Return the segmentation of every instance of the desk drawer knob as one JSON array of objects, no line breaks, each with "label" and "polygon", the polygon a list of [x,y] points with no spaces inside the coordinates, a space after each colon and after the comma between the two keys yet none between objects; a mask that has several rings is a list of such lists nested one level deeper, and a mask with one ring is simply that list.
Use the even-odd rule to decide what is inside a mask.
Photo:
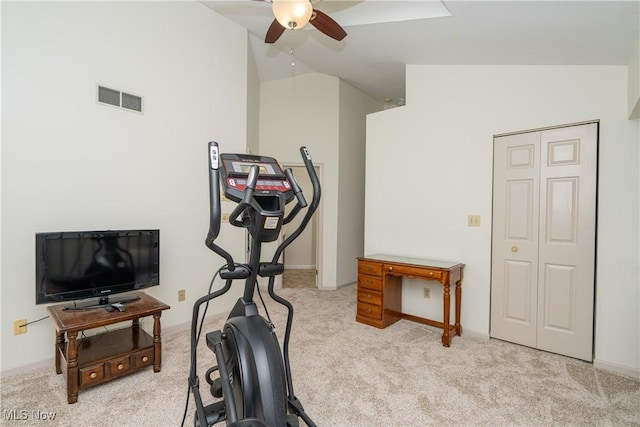
[{"label": "desk drawer knob", "polygon": [[429,276],[433,276],[433,272],[429,272]]},{"label": "desk drawer knob", "polygon": [[372,298],[372,295],[371,294],[366,294],[366,298],[370,298],[368,299]]},{"label": "desk drawer knob", "polygon": [[389,268],[389,271],[392,271],[393,269],[393,268],[391,265]]},{"label": "desk drawer knob", "polygon": [[367,280],[366,283],[370,285],[372,284],[372,280]]},{"label": "desk drawer knob", "polygon": [[367,309],[366,312],[370,314],[371,312],[372,314],[372,310],[371,309]]},{"label": "desk drawer knob", "polygon": [[142,359],[142,362],[146,362],[150,359],[149,358],[148,356],[144,356]]},{"label": "desk drawer knob", "polygon": [[121,363],[120,362],[117,366],[118,371],[119,370],[123,370],[124,369],[124,365]]},{"label": "desk drawer knob", "polygon": [[370,266],[366,266],[366,268],[368,271],[372,271],[372,267]]},{"label": "desk drawer knob", "polygon": [[95,379],[97,376],[98,375],[94,372],[90,372],[92,373],[89,375],[91,379]]}]

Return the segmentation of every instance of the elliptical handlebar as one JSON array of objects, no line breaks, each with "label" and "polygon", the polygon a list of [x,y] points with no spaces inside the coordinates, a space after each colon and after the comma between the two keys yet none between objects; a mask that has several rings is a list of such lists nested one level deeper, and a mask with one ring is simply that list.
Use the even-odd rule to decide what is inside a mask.
[{"label": "elliptical handlebar", "polygon": [[212,141],[208,143],[209,156],[208,159],[209,165],[210,215],[210,222],[209,231],[206,240],[206,245],[210,248],[210,242],[213,242],[218,236],[220,229],[221,210],[220,209],[220,189],[218,169],[219,165],[219,148],[217,142]]},{"label": "elliptical handlebar", "polygon": [[210,249],[225,259],[229,270],[233,271],[235,267],[234,261],[230,253],[214,243],[220,231],[221,219],[220,194],[220,182],[218,169],[219,167],[219,148],[217,142],[213,141],[208,143],[209,155],[209,176],[210,210],[210,219],[209,230],[205,240],[205,245]]},{"label": "elliptical handlebar", "polygon": [[246,208],[252,204],[253,200],[253,196],[258,179],[259,173],[259,165],[253,165],[250,169],[247,180],[247,184],[244,193],[243,199],[236,207],[232,212],[229,217],[229,222],[233,225],[239,227],[244,227],[245,225],[242,221],[238,221],[238,217]]},{"label": "elliptical handlebar", "polygon": [[321,195],[321,191],[320,182],[315,170],[309,150],[305,146],[301,146],[300,150],[304,163],[312,183],[313,193],[312,203],[309,211],[312,213],[306,215],[310,219],[311,215],[315,212],[319,204]]},{"label": "elliptical handlebar", "polygon": [[[285,239],[276,249],[272,260],[273,264],[277,262],[285,248],[295,240],[304,230],[318,207],[321,196],[321,191],[320,182],[315,170],[309,150],[304,146],[300,147],[300,152],[306,169],[312,184],[313,192],[312,200],[303,219],[302,220],[298,228]],[[300,197],[298,200],[298,204],[294,209],[293,213],[300,204]],[[290,221],[293,218],[287,218],[286,222]],[[304,199],[302,195],[302,190],[300,190],[300,195]],[[296,181],[295,185],[298,185]],[[295,177],[293,181],[295,182]]]},{"label": "elliptical handlebar", "polygon": [[294,193],[298,201],[298,205],[302,208],[307,207],[307,202],[297,181],[291,168],[287,168],[284,172],[287,179],[291,185]]}]

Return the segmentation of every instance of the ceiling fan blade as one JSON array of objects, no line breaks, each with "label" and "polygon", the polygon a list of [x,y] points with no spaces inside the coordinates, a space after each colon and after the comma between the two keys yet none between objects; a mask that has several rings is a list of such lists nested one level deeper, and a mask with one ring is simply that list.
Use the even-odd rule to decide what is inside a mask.
[{"label": "ceiling fan blade", "polygon": [[310,22],[313,26],[321,32],[330,37],[336,40],[340,41],[346,37],[347,35],[346,31],[334,20],[326,14],[321,11],[314,9],[315,17]]},{"label": "ceiling fan blade", "polygon": [[267,31],[265,38],[265,43],[273,43],[284,33],[285,29],[275,18]]}]

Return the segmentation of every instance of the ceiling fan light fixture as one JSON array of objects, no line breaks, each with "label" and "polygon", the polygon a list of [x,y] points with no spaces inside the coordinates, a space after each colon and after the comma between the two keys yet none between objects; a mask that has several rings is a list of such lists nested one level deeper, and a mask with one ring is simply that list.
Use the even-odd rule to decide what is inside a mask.
[{"label": "ceiling fan light fixture", "polygon": [[273,0],[272,8],[274,15],[277,20],[284,28],[296,30],[305,26],[309,21],[313,12],[313,8],[309,0]]}]

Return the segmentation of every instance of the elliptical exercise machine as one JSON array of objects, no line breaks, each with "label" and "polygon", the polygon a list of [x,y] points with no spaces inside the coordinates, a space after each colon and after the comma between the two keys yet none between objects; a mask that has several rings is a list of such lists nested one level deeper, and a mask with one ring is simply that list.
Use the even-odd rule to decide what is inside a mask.
[{"label": "elliptical exercise machine", "polygon": [[[293,389],[288,351],[293,315],[293,305],[274,292],[275,276],[282,274],[285,266],[278,262],[283,250],[301,234],[317,208],[320,200],[320,185],[308,150],[304,147],[299,148],[313,187],[313,198],[299,226],[277,248],[271,262],[260,262],[262,243],[276,241],[283,225],[288,223],[308,205],[291,169],[282,170],[275,158],[244,154],[219,154],[217,142],[209,142],[210,227],[205,242],[206,246],[227,261],[217,274],[226,282],[223,287],[200,298],[194,303],[191,330],[191,365],[189,377],[189,387],[196,404],[195,427],[210,426],[225,420],[228,426],[241,427],[247,426],[290,427],[298,426],[300,417],[310,427],[316,426],[305,412]],[[198,326],[200,306],[228,292],[234,280],[245,280],[244,293],[237,301],[228,317],[223,329],[205,334],[207,345],[215,354],[217,365],[207,370],[206,377],[212,396],[223,399],[204,406],[200,392],[197,374],[196,350],[202,326]],[[221,185],[226,197],[238,204],[229,217],[229,224],[247,229],[251,237],[249,262],[245,264],[235,262],[230,254],[215,243],[221,224],[220,191]],[[287,308],[287,319],[282,352],[272,322],[260,315],[254,299],[254,290],[260,291],[257,282],[257,276],[268,277],[268,292],[271,298]],[[297,202],[285,218],[285,205],[295,198]],[[212,379],[211,375],[217,371],[220,377]]]}]

